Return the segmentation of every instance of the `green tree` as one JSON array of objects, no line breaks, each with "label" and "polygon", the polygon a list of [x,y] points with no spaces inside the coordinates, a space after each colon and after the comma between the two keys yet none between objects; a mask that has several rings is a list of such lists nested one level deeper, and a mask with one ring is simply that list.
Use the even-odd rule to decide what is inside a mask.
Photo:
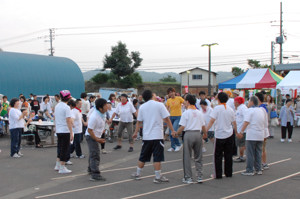
[{"label": "green tree", "polygon": [[158,81],[162,82],[176,82],[177,81],[175,77],[173,77],[170,75],[166,76],[168,77],[164,77]]},{"label": "green tree", "polygon": [[136,87],[137,85],[142,83],[142,79],[140,75],[138,75],[140,74],[136,72],[134,73],[133,73],[120,80],[120,83],[123,88],[129,88]]},{"label": "green tree", "polygon": [[248,64],[250,67],[255,69],[256,68],[271,68],[271,66],[266,64],[262,65],[261,66],[260,61],[252,59],[248,59]]},{"label": "green tree", "polygon": [[238,67],[233,67],[231,72],[233,72],[231,73],[235,76],[238,76],[242,74],[243,72],[244,74],[244,70]]},{"label": "green tree", "polygon": [[99,73],[90,79],[92,80],[92,81],[99,84],[102,84],[107,82],[109,78],[109,75],[103,73]]},{"label": "green tree", "polygon": [[103,63],[104,67],[104,69],[111,69],[111,72],[116,75],[118,81],[119,80],[123,78],[124,78],[129,75],[133,74],[138,67],[140,66],[143,59],[141,58],[140,57],[140,53],[137,51],[129,53],[129,52],[126,47],[126,44],[122,43],[123,42],[118,42],[117,46],[113,46],[111,49],[111,54],[109,55],[105,55]]}]

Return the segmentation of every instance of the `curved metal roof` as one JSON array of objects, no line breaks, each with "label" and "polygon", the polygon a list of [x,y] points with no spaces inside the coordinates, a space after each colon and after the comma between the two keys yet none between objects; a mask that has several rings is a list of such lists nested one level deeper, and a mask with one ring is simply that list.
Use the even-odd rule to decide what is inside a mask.
[{"label": "curved metal roof", "polygon": [[69,58],[57,57],[38,55],[18,53],[8,52],[0,52],[0,93],[8,96],[8,98],[18,97],[20,93],[28,97],[30,93],[38,95],[43,95],[47,94],[52,95],[58,94],[60,90],[68,89],[74,98],[79,98],[81,93],[85,91],[83,76],[77,64]]}]

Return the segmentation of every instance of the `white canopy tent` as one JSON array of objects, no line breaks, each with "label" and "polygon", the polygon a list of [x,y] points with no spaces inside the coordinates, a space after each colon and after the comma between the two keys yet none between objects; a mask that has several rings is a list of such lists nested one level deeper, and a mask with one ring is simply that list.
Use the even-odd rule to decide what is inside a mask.
[{"label": "white canopy tent", "polygon": [[276,88],[282,90],[291,90],[289,89],[296,90],[296,88],[299,92],[300,88],[300,71],[290,71],[285,77],[277,86]]}]

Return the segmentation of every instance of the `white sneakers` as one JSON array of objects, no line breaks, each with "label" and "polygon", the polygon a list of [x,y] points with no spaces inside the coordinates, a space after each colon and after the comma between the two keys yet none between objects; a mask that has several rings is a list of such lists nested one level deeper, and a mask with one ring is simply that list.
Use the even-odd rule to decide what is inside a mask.
[{"label": "white sneakers", "polygon": [[22,156],[20,156],[16,153],[11,157],[16,158],[20,158]]},{"label": "white sneakers", "polygon": [[[283,143],[285,142],[285,139],[283,139],[279,140]],[[288,139],[288,142],[291,143],[292,141],[292,139]]]},{"label": "white sneakers", "polygon": [[182,148],[182,143],[180,146],[176,146],[175,151],[176,152],[180,151]]},{"label": "white sneakers", "polygon": [[67,174],[72,172],[72,171],[68,169],[63,165],[61,165],[59,170],[58,173],[61,174]]},{"label": "white sneakers", "polygon": [[19,150],[18,155],[22,157],[23,156],[24,156]]},{"label": "white sneakers", "polygon": [[175,151],[172,147],[167,150],[169,152],[175,152],[173,151],[177,152],[181,150],[183,146],[184,145],[179,145],[181,146],[176,146]]},{"label": "white sneakers", "polygon": [[73,165],[73,164],[70,160],[65,163],[67,165]]},{"label": "white sneakers", "polygon": [[54,169],[56,172],[57,170],[59,174],[67,174],[73,172],[71,170],[67,169],[68,168],[64,165],[60,165],[62,164],[60,162],[56,162],[56,165]]}]

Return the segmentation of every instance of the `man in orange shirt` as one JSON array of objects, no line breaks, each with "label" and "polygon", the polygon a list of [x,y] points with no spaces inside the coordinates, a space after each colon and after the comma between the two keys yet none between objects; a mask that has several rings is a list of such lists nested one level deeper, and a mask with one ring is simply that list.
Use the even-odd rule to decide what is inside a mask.
[{"label": "man in orange shirt", "polygon": [[[179,122],[181,118],[182,113],[181,108],[182,108],[182,104],[184,101],[184,99],[183,98],[179,96],[175,96],[176,94],[175,89],[173,88],[169,88],[167,91],[169,98],[167,101],[166,106],[170,113],[170,119],[172,123],[174,130],[177,131],[179,127]],[[171,132],[170,130],[169,134],[171,143],[171,148],[167,150],[170,152],[176,151],[176,152],[181,150],[182,146],[178,138],[176,138],[172,137]]]}]

